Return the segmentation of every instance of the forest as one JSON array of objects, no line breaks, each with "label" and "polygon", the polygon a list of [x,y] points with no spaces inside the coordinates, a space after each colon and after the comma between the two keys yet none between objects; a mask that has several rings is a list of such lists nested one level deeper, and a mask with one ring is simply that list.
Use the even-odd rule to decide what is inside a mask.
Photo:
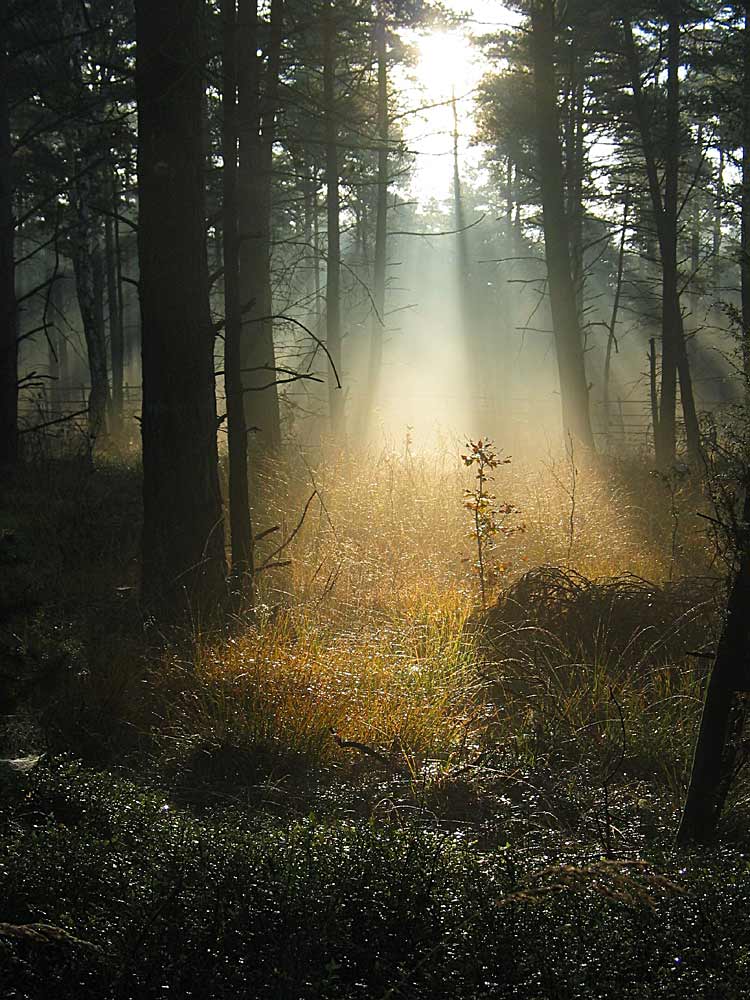
[{"label": "forest", "polygon": [[606,1000],[750,998],[750,0],[0,0],[0,997],[4,1000],[237,1000]]}]

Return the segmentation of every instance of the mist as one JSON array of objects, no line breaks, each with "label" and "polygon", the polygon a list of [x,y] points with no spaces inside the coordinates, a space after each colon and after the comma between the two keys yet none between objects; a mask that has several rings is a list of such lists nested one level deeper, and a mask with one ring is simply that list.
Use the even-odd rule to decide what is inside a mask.
[{"label": "mist", "polygon": [[750,13],[746,4],[449,0],[6,0],[0,59],[0,995],[25,1000],[309,1000],[603,1000],[746,997],[750,932],[750,530]]}]

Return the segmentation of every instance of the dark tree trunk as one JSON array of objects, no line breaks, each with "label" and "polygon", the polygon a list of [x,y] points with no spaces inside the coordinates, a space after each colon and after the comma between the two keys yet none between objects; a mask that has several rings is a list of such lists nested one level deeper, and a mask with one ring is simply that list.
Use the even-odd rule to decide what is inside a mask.
[{"label": "dark tree trunk", "polygon": [[585,276],[583,238],[584,209],[583,204],[583,187],[586,168],[583,135],[583,108],[584,90],[581,60],[573,43],[571,47],[565,129],[565,188],[570,242],[571,276],[575,291],[579,322],[585,347],[584,312],[584,282]]},{"label": "dark tree trunk", "polygon": [[542,193],[544,234],[551,310],[558,366],[564,432],[588,448],[594,447],[589,410],[589,402],[582,341],[575,290],[571,273],[569,227],[565,206],[559,118],[555,72],[555,6],[552,0],[537,0],[532,9],[532,36],[537,122],[539,177]]},{"label": "dark tree trunk", "polygon": [[138,235],[142,321],[143,405],[142,417],[144,517],[142,555],[142,590],[146,608],[168,622],[181,620],[187,611],[193,616],[212,613],[224,596],[226,571],[222,509],[218,473],[217,428],[214,369],[214,334],[210,312],[205,226],[204,159],[202,128],[204,45],[203,32],[204,0],[136,0],[139,228]]},{"label": "dark tree trunk", "polygon": [[237,193],[238,170],[237,159],[237,0],[222,0],[223,42],[223,252],[225,315],[224,373],[226,393],[229,460],[229,505],[233,580],[241,595],[252,600],[253,562],[253,545],[249,497],[247,442],[241,364],[242,317],[240,287],[238,206]]},{"label": "dark tree trunk", "polygon": [[622,227],[619,246],[615,292],[612,307],[607,339],[603,377],[603,388],[602,392],[605,429],[605,433],[609,442],[611,427],[610,394],[611,370],[611,363],[613,348],[616,354],[618,348],[616,336],[616,330],[619,314],[620,301],[622,293],[626,242],[628,226],[628,218],[630,206],[630,187],[627,186],[624,198]]},{"label": "dark tree trunk", "polygon": [[737,752],[737,732],[744,713],[737,692],[750,690],[748,667],[750,608],[750,547],[747,536],[747,526],[750,519],[750,491],[745,498],[742,520],[744,536],[740,541],[739,565],[731,586],[725,619],[707,688],[688,790],[677,838],[677,844],[699,843],[704,845],[714,836],[726,795]]},{"label": "dark tree trunk", "polygon": [[342,340],[341,335],[340,269],[340,206],[336,90],[334,9],[329,0],[323,10],[323,69],[325,129],[325,174],[327,209],[326,326],[326,344],[329,355],[328,377],[329,391],[329,411],[331,431],[335,438],[340,438],[344,432],[344,403],[342,390],[338,388],[333,368],[341,375]]},{"label": "dark tree trunk", "polygon": [[[725,194],[724,182],[725,154],[723,146],[719,144],[718,151],[718,158],[712,234],[712,290],[717,301],[720,293],[721,271],[722,225],[724,212]],[[750,136],[750,93],[743,94],[743,135]],[[750,66],[750,42],[750,32],[746,29],[744,37],[746,42],[746,52],[745,56],[746,66]],[[750,147],[750,142],[743,144],[743,176],[748,176],[748,211],[750,214],[750,174],[746,174],[744,167],[744,147]],[[747,80],[749,74],[744,70],[744,79]],[[750,159],[750,148],[747,155]],[[747,166],[750,172],[750,161]],[[750,89],[750,83],[745,85]],[[747,114],[747,123],[744,118]]]},{"label": "dark tree trunk", "polygon": [[[0,467],[13,465],[18,459],[18,342],[14,266],[14,249],[15,221],[13,215],[13,172],[8,93],[10,67],[4,39],[0,39]],[[7,16],[7,1],[0,2],[0,18],[4,21]]]},{"label": "dark tree trunk", "polygon": [[120,254],[119,225],[116,216],[119,210],[119,200],[114,169],[114,164],[109,164],[109,201],[111,212],[105,219],[106,272],[111,365],[111,431],[116,438],[122,434],[123,420],[124,344],[120,274]]},{"label": "dark tree trunk", "polygon": [[676,385],[677,357],[676,328],[681,319],[681,309],[678,290],[677,229],[679,165],[679,19],[672,16],[669,21],[667,51],[668,72],[667,76],[666,147],[664,169],[664,200],[660,233],[662,272],[662,313],[663,321],[659,435],[657,462],[662,468],[674,463],[676,443]]},{"label": "dark tree trunk", "polygon": [[656,441],[659,431],[659,409],[657,379],[657,360],[656,343],[655,338],[650,338],[649,343],[649,379],[651,422],[654,441]]},{"label": "dark tree trunk", "polygon": [[90,382],[88,405],[89,433],[95,443],[106,429],[106,416],[109,398],[108,373],[103,307],[103,262],[98,227],[92,215],[93,179],[90,172],[86,173],[77,156],[73,160],[73,172],[78,175],[74,185],[74,218],[71,230],[71,244],[77,296],[87,350]]},{"label": "dark tree trunk", "polygon": [[626,57],[630,74],[636,115],[646,167],[649,190],[657,229],[662,271],[662,350],[660,415],[658,431],[655,435],[656,462],[662,468],[668,468],[674,464],[676,453],[676,377],[678,373],[689,457],[699,463],[701,454],[700,436],[685,341],[679,291],[677,248],[679,157],[679,104],[680,0],[672,0],[668,33],[667,130],[664,193],[663,200],[649,118],[643,96],[639,64],[630,19],[623,18]]},{"label": "dark tree trunk", "polygon": [[64,303],[64,278],[53,272],[49,291],[48,306],[45,321],[47,325],[47,335],[50,363],[50,374],[54,380],[50,389],[51,407],[54,415],[62,415],[63,410],[62,401],[69,383],[69,366],[67,333],[64,327],[65,308]]},{"label": "dark tree trunk", "polygon": [[55,286],[59,284],[53,271],[48,278],[49,283],[43,314],[43,323],[46,342],[48,359],[47,370],[50,380],[48,391],[49,406],[50,412],[56,415],[57,407],[57,398],[59,394],[60,372],[60,359],[57,341],[57,329],[54,308]]},{"label": "dark tree trunk", "polygon": [[742,127],[742,141],[743,145],[742,160],[741,195],[741,249],[740,260],[742,327],[742,345],[746,391],[750,396],[750,2],[745,2],[745,9],[743,35]]},{"label": "dark tree trunk", "polygon": [[[713,838],[727,794],[741,739],[746,707],[738,692],[750,692],[750,672],[747,665],[750,652],[750,538],[747,533],[750,520],[750,490],[745,483],[746,492],[740,524],[742,533],[739,542],[738,565],[729,596],[726,615],[712,671],[708,682],[687,795],[677,838],[677,844],[705,844]],[[741,273],[743,350],[747,378],[750,352],[747,346],[750,327],[750,259],[748,255],[748,241],[750,237],[750,63],[750,3],[745,3],[743,87],[743,143],[741,210]]]},{"label": "dark tree trunk", "polygon": [[310,310],[314,317],[314,332],[318,333],[317,324],[319,317],[320,276],[318,237],[318,201],[317,178],[315,166],[309,164],[305,161],[302,166],[304,201],[304,240],[310,254],[310,265],[306,267],[305,295],[311,306]]},{"label": "dark tree trunk", "polygon": [[272,156],[279,73],[282,9],[279,0],[272,0],[270,16],[271,35],[264,82],[260,72],[257,0],[239,0],[238,63],[238,122],[239,144],[238,204],[240,243],[240,296],[243,320],[242,361],[246,426],[252,438],[263,448],[277,451],[281,442],[280,419],[273,334],[271,272],[272,233],[271,214]]},{"label": "dark tree trunk", "polygon": [[108,368],[104,316],[104,264],[102,254],[100,226],[93,211],[99,194],[98,139],[78,107],[87,95],[82,72],[84,56],[82,39],[85,25],[82,8],[69,8],[64,3],[60,6],[62,23],[71,40],[68,51],[69,93],[72,113],[81,116],[75,119],[67,137],[67,150],[72,190],[71,251],[77,295],[87,352],[90,386],[88,405],[89,433],[93,445],[106,430],[106,418],[109,401]]},{"label": "dark tree trunk", "polygon": [[389,133],[386,26],[384,5],[381,1],[378,8],[378,16],[375,27],[375,43],[378,78],[378,149],[373,293],[374,307],[371,323],[367,378],[363,408],[362,431],[366,435],[370,424],[380,385],[382,371],[387,251],[387,209],[389,176],[388,153]]},{"label": "dark tree trunk", "polygon": [[[690,201],[691,206],[690,217],[690,264],[689,299],[690,325],[693,331],[697,332],[700,327],[699,317],[700,295],[697,280],[701,266],[701,238],[702,234],[701,217],[701,201],[696,190]],[[703,124],[699,123],[697,130],[695,152],[691,168],[696,188],[705,157]]]}]

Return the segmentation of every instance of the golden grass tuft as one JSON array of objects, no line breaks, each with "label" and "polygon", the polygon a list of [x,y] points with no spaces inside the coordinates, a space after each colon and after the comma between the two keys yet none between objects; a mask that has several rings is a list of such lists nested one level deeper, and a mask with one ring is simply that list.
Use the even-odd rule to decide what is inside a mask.
[{"label": "golden grass tuft", "polygon": [[[255,747],[282,760],[292,754],[321,765],[352,756],[330,734],[417,762],[426,756],[453,759],[476,741],[486,715],[484,665],[475,640],[464,627],[479,602],[471,524],[461,500],[472,478],[456,451],[419,455],[391,450],[359,457],[333,452],[314,463],[303,455],[260,467],[255,486],[257,532],[272,529],[259,543],[258,562],[287,563],[260,573],[258,619],[223,642],[198,641],[194,662],[186,669],[174,665],[154,683],[168,691],[167,725],[183,743],[217,747]],[[517,459],[497,470],[492,488],[499,502],[515,504],[526,529],[507,538],[500,534],[490,558],[490,589],[495,594],[534,565],[559,564],[593,577],[630,573],[659,582],[706,563],[700,523],[691,516],[695,497],[669,495],[662,482],[635,468],[629,470],[595,461],[572,463],[566,455],[533,463]],[[552,661],[537,663],[524,693],[505,675],[504,733],[519,738],[555,716],[565,718],[567,739],[595,724],[613,727],[609,690],[613,674],[599,663],[583,669]],[[658,697],[661,678],[648,686],[623,675],[613,681],[622,703],[647,715],[649,692]],[[675,698],[693,698],[692,685],[678,683]]]},{"label": "golden grass tuft", "polygon": [[201,743],[216,747],[257,747],[282,758],[289,755],[301,756],[317,766],[343,756],[332,732],[345,740],[361,742],[381,753],[394,751],[396,759],[411,761],[430,753],[449,753],[465,742],[475,722],[477,680],[473,668],[475,658],[473,640],[463,635],[464,612],[455,609],[449,619],[440,621],[407,617],[389,622],[334,625],[303,609],[286,612],[219,645],[199,645],[191,669],[172,667],[169,724],[172,731],[199,736]]}]

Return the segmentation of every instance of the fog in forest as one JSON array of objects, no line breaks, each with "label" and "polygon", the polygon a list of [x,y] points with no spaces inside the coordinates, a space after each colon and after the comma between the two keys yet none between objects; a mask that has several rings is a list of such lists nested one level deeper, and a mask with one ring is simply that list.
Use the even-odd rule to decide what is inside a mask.
[{"label": "fog in forest", "polygon": [[750,2],[560,0],[0,0],[0,997],[28,1000],[387,1000],[600,1000],[747,999],[750,958]]},{"label": "fog in forest", "polygon": [[[408,441],[411,448],[454,448],[467,439],[490,435],[510,450],[555,451],[561,442],[559,387],[539,207],[525,203],[524,178],[512,162],[498,163],[481,125],[482,88],[494,70],[480,37],[519,23],[517,12],[479,5],[465,25],[406,31],[403,40],[411,46],[410,64],[397,70],[404,121],[395,183],[389,195],[385,306],[380,318],[373,296],[374,204],[371,194],[352,187],[342,203],[342,348],[340,374],[349,438],[376,447]],[[603,450],[646,447],[653,438],[651,384],[657,377],[660,314],[657,238],[634,221],[633,204],[646,198],[645,180],[636,182],[625,215],[622,191],[615,200],[607,196],[619,167],[610,144],[595,133],[583,143],[592,174],[590,196],[598,205],[580,221],[582,275],[576,277],[592,426]],[[323,350],[326,316],[324,202],[318,194],[314,226],[293,195],[276,199],[270,260],[277,362],[305,378],[278,386],[285,434],[306,446],[327,438],[327,385],[333,381]],[[16,268],[20,331],[21,413],[27,423],[80,411],[79,423],[87,408],[88,359],[73,271],[67,258],[36,249],[37,238],[18,236],[21,259]],[[681,225],[685,249],[682,308],[699,410],[710,423],[738,396],[736,341],[729,316],[739,301],[730,223],[715,217],[716,193],[685,191],[699,203]],[[140,399],[140,327],[134,230],[109,220],[106,235],[108,253],[117,234],[117,273],[107,275],[101,308],[112,314],[109,296],[118,296],[127,437],[137,440]],[[722,193],[737,183],[737,169],[709,149],[697,176],[713,176]],[[382,371],[374,400],[366,391],[372,324],[382,328]],[[209,228],[209,251],[221,262],[220,233]],[[212,311],[220,318],[224,303],[216,285]],[[217,342],[217,369],[222,365],[222,344]]]}]

